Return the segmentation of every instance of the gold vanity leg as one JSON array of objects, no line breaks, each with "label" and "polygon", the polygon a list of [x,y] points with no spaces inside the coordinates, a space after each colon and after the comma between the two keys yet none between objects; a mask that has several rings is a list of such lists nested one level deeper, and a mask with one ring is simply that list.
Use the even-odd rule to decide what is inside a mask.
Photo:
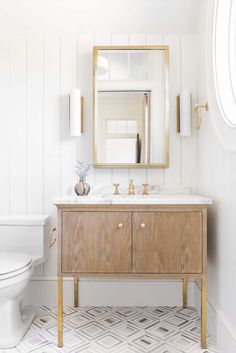
[{"label": "gold vanity leg", "polygon": [[63,347],[63,277],[58,277],[58,347]]},{"label": "gold vanity leg", "polygon": [[78,288],[79,280],[78,278],[74,278],[74,306],[76,309],[79,305],[79,292]]},{"label": "gold vanity leg", "polygon": [[187,300],[188,284],[188,280],[187,278],[183,278],[183,307],[186,308],[187,306]]},{"label": "gold vanity leg", "polygon": [[207,299],[206,292],[206,278],[202,278],[201,281],[201,347],[202,349],[206,349],[207,347],[207,340],[206,335],[207,337],[206,330],[207,332],[206,323],[206,304]]}]

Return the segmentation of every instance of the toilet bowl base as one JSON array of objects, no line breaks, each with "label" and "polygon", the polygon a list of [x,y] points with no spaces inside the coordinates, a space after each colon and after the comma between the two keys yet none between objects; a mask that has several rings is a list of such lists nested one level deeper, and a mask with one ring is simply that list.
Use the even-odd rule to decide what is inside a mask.
[{"label": "toilet bowl base", "polygon": [[17,331],[15,330],[11,335],[11,333],[6,337],[5,338],[3,342],[0,341],[0,349],[12,348],[18,345],[26,333],[33,320],[35,316],[35,312],[31,310],[27,309],[23,309],[22,311],[21,309],[21,318],[22,322],[19,326]]}]

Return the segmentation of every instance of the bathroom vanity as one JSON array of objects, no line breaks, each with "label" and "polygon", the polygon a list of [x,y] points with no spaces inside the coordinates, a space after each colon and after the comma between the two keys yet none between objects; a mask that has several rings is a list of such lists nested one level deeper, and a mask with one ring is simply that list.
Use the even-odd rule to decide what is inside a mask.
[{"label": "bathroom vanity", "polygon": [[207,208],[211,201],[207,198],[190,194],[159,194],[144,196],[92,196],[70,199],[60,199],[55,202],[58,212],[58,346],[63,346],[62,309],[62,283],[63,277],[75,277],[75,305],[78,305],[78,278],[83,276],[87,277],[92,276],[109,277],[122,276],[128,278],[177,278],[183,280],[183,306],[187,306],[187,285],[188,279],[201,279],[202,291],[201,340],[202,348],[206,348],[206,281],[207,259]]}]

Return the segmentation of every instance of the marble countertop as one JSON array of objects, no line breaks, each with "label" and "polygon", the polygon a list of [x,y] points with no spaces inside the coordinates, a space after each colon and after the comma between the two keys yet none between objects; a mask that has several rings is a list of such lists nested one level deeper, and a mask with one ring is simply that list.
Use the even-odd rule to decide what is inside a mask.
[{"label": "marble countertop", "polygon": [[133,195],[133,196],[125,194],[119,195],[103,194],[99,195],[97,194],[93,194],[86,196],[67,196],[59,198],[54,200],[54,204],[58,205],[69,204],[73,205],[82,204],[109,204],[113,205],[120,204],[126,204],[135,205],[139,204],[162,205],[208,205],[212,204],[212,199],[204,196],[187,193],[157,193],[159,194],[143,195]]}]

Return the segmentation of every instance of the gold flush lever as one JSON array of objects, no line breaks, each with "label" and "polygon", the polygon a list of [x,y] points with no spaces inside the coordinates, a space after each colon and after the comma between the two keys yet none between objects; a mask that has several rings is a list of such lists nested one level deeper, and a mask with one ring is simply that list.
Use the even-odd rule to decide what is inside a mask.
[{"label": "gold flush lever", "polygon": [[50,235],[48,247],[51,248],[54,244],[56,241],[56,237],[53,238],[53,233],[57,231],[57,228],[54,226],[53,226],[50,231]]}]

